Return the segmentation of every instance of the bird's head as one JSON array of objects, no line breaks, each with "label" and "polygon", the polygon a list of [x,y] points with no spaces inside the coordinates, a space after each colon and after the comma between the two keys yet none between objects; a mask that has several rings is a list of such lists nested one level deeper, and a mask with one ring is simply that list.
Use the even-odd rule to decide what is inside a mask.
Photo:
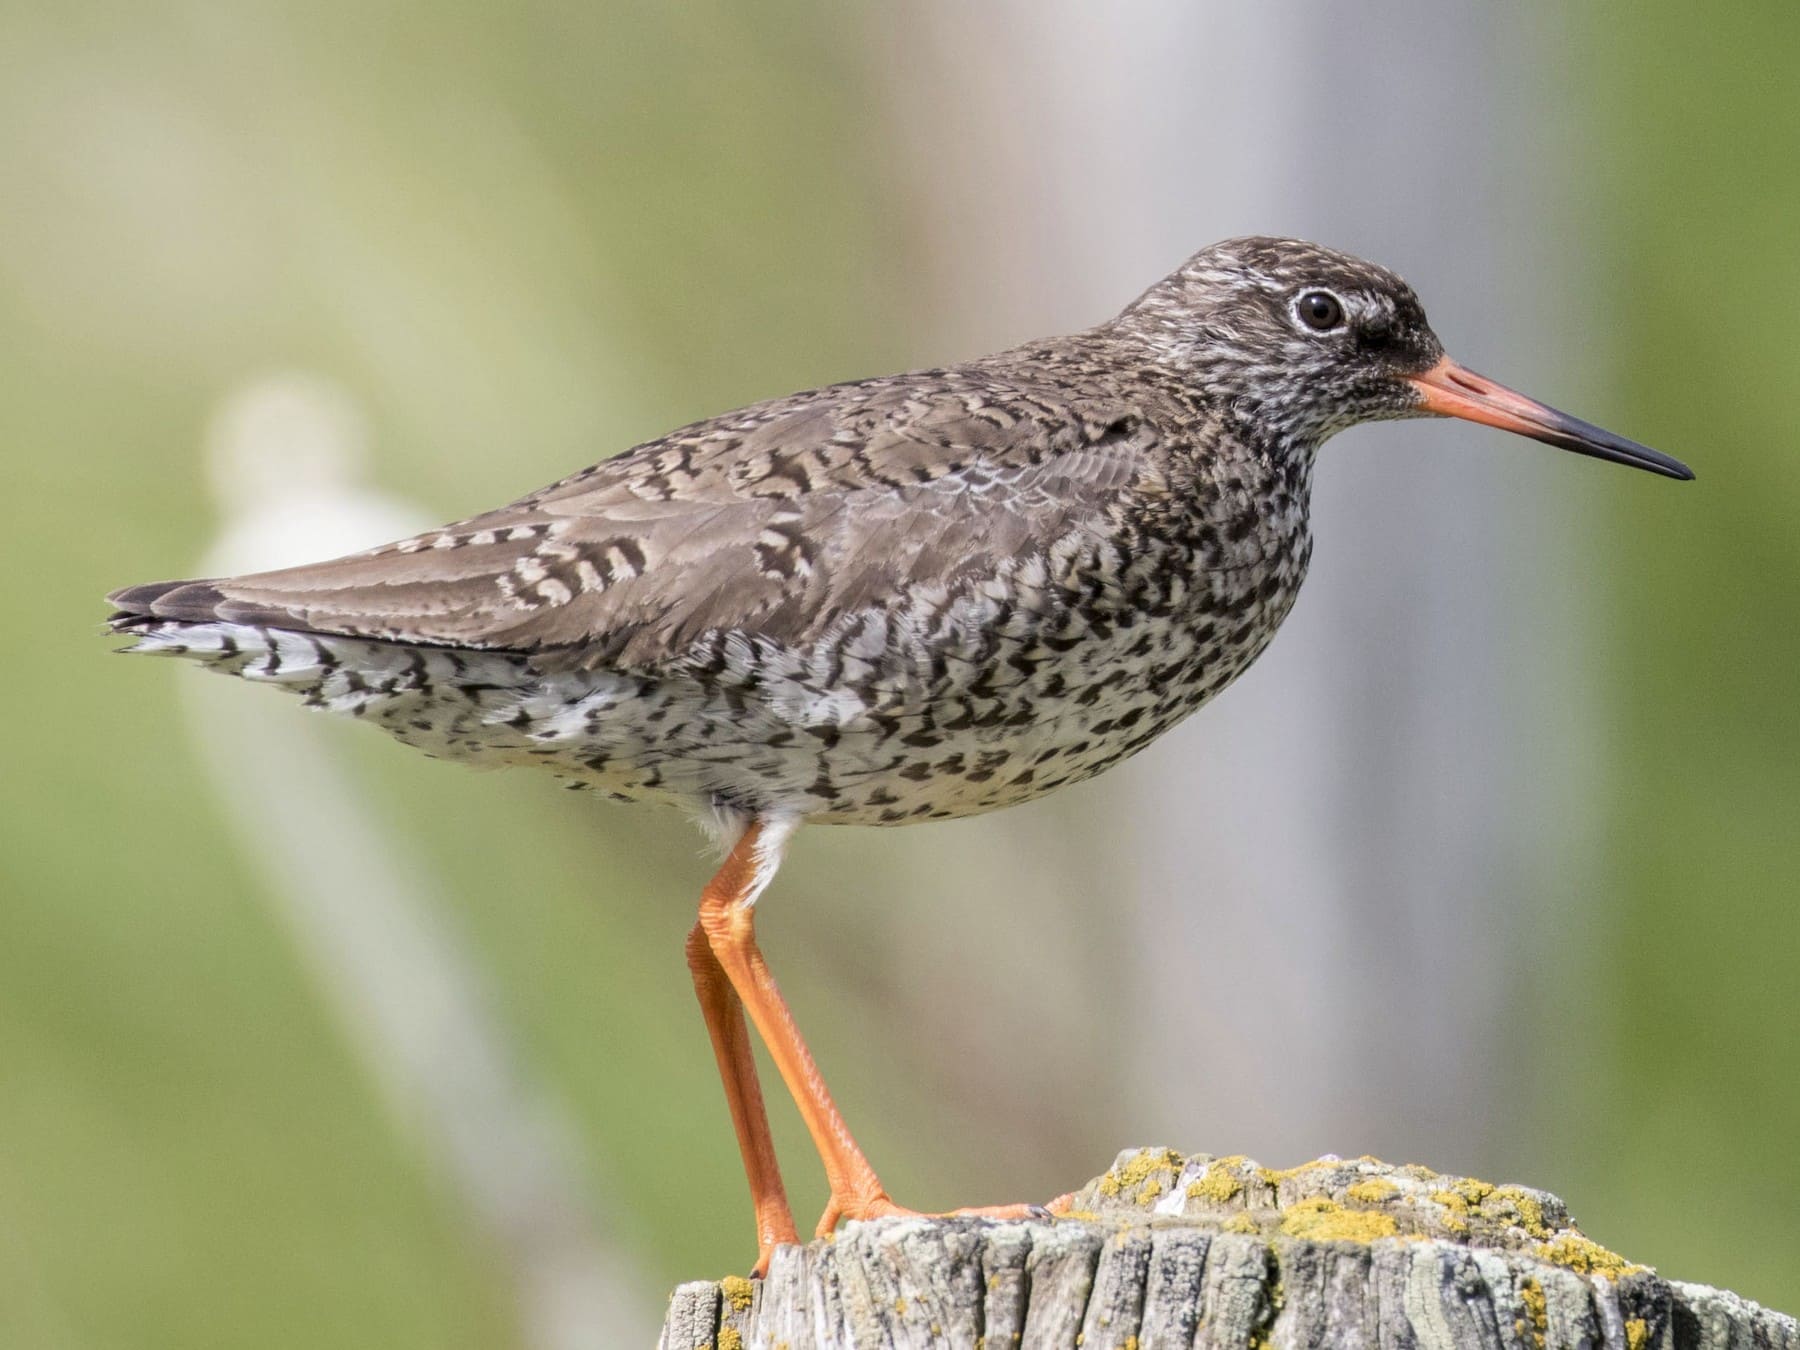
[{"label": "bird's head", "polygon": [[1532,400],[1464,368],[1447,357],[1411,287],[1393,272],[1348,255],[1301,241],[1246,236],[1211,245],[1140,297],[1114,321],[1117,329],[1148,344],[1161,362],[1182,372],[1228,409],[1288,443],[1312,447],[1344,428],[1366,421],[1442,414],[1483,423],[1569,450],[1683,479],[1694,477],[1685,464]]}]

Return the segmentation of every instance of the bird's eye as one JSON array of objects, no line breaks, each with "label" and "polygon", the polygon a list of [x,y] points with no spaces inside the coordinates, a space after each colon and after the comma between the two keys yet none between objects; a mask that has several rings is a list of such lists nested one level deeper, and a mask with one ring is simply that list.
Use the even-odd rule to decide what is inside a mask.
[{"label": "bird's eye", "polygon": [[1345,319],[1343,305],[1335,295],[1325,291],[1310,291],[1301,295],[1295,303],[1296,311],[1303,323],[1314,330],[1322,332],[1336,329],[1342,325]]}]

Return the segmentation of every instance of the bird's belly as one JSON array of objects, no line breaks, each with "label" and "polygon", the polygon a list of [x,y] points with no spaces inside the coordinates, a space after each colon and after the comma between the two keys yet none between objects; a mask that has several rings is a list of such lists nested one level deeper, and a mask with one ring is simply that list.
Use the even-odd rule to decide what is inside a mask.
[{"label": "bird's belly", "polygon": [[823,823],[897,824],[975,814],[1015,804],[1092,776],[1143,748],[1222,689],[1259,654],[1292,604],[1304,558],[1295,565],[1208,575],[1204,587],[1181,588],[1183,603],[1148,607],[1139,600],[1049,629],[978,613],[963,628],[969,642],[943,639],[926,651],[890,622],[880,648],[864,634],[828,653],[766,653],[748,681],[666,694],[682,707],[643,731],[639,749],[624,756],[636,769],[652,768],[664,788],[679,777],[683,789],[748,812],[775,810]]},{"label": "bird's belly", "polygon": [[1092,776],[1136,752],[1215,695],[1260,653],[1291,606],[1306,561],[1303,550],[1274,565],[1160,577],[1162,601],[1147,603],[1142,592],[1046,615],[976,595],[932,612],[930,625],[904,613],[876,615],[805,649],[778,647],[740,636],[719,637],[686,664],[655,672],[543,668],[519,654],[426,648],[223,624],[174,626],[149,640],[226,672],[285,686],[314,705],[371,722],[426,753],[483,766],[534,764],[619,798],[797,816],[823,823],[896,824],[981,813],[1028,800]]},{"label": "bird's belly", "polygon": [[1221,631],[1216,624],[1153,619],[1099,638],[1059,655],[1011,689],[982,698],[953,693],[940,700],[934,715],[913,717],[895,733],[877,727],[859,736],[860,762],[844,762],[832,776],[836,795],[813,818],[841,823],[892,824],[976,814],[1027,801],[1099,773],[1133,755],[1211,699],[1254,660],[1273,635],[1279,614]]}]

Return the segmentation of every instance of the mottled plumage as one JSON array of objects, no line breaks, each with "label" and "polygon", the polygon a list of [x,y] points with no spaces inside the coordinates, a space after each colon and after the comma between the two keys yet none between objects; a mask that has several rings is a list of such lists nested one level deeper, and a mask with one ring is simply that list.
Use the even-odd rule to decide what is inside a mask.
[{"label": "mottled plumage", "polygon": [[112,624],[145,651],[190,656],[218,670],[292,689],[313,705],[360,717],[431,753],[478,763],[541,763],[581,786],[684,806],[731,846],[687,947],[757,1205],[760,1269],[793,1234],[742,1018],[748,1009],[811,1128],[833,1188],[821,1226],[896,1209],[849,1135],[754,946],[752,908],[798,822],[894,824],[987,811],[1092,775],[1138,750],[1221,690],[1262,651],[1293,604],[1312,548],[1306,523],[1316,449],[1328,435],[1362,420],[1432,414],[1462,416],[1673,477],[1691,476],[1679,463],[1527,400],[1449,362],[1407,285],[1387,271],[1311,244],[1250,237],[1207,248],[1108,323],[960,365],[833,386],[731,412],[646,443],[495,511],[350,558],[252,576],[132,587],[114,594]]}]

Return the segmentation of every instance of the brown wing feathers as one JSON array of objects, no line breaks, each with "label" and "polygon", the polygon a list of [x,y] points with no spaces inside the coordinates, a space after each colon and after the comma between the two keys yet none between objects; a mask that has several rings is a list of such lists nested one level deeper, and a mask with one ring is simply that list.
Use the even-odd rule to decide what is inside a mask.
[{"label": "brown wing feathers", "polygon": [[367,554],[247,577],[134,586],[112,594],[119,629],[157,620],[232,622],[417,643],[528,651],[585,648],[581,660],[642,664],[678,652],[709,629],[738,629],[797,641],[902,582],[947,584],[994,570],[1070,528],[1095,524],[1142,463],[1137,419],[1094,419],[1091,410],[935,373],[938,386],[921,391],[914,376],[834,388],[729,415],[642,446],[498,510]]}]

